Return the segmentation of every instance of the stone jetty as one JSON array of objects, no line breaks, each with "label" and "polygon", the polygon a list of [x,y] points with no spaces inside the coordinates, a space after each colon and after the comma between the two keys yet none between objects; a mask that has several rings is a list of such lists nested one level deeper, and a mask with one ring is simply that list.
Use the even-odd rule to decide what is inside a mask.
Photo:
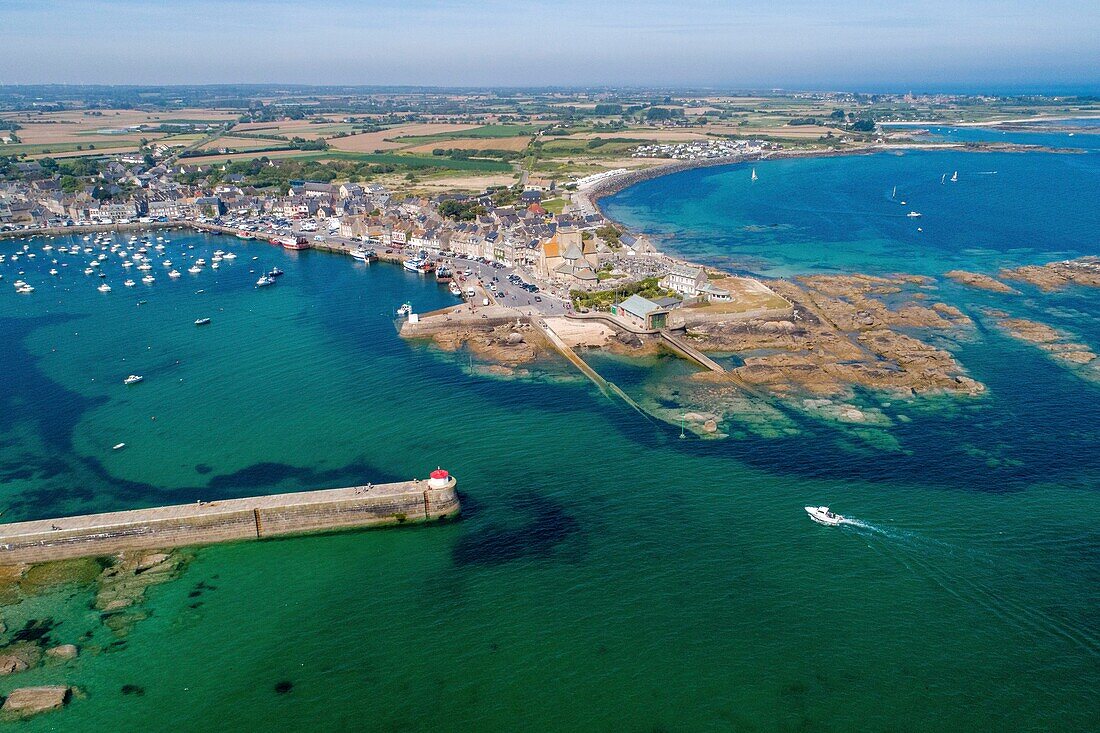
[{"label": "stone jetty", "polygon": [[12,523],[0,525],[0,566],[113,554],[124,550],[168,548],[359,528],[434,521],[458,514],[460,507],[453,477],[443,470],[435,470],[429,479],[243,498]]}]

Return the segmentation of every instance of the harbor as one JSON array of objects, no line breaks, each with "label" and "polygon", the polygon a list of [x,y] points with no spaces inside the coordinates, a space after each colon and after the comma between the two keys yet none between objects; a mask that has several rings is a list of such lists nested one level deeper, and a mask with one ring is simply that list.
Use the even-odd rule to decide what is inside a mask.
[{"label": "harbor", "polygon": [[460,508],[455,478],[443,469],[436,469],[428,479],[241,498],[50,519],[43,519],[0,525],[0,566],[110,555],[127,550],[158,549],[280,537],[292,535],[428,522],[456,516]]}]

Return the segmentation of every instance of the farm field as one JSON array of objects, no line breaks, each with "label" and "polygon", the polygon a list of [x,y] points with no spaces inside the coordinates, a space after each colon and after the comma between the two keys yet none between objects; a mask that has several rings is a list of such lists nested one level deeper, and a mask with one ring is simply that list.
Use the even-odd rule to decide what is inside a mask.
[{"label": "farm field", "polygon": [[[201,146],[199,150],[217,150],[221,148],[231,148],[244,151],[285,146],[287,141],[271,139],[263,139],[235,137],[231,136],[222,136]],[[198,140],[198,135],[192,140],[186,144],[192,144]]]},{"label": "farm field", "polygon": [[468,124],[439,124],[415,123],[392,127],[382,131],[356,134],[347,137],[330,139],[329,144],[337,150],[362,153],[372,153],[376,151],[399,149],[413,144],[417,141],[397,140],[403,136],[418,138],[431,137],[436,134],[443,135],[475,129],[478,125]]},{"label": "farm field", "polygon": [[[362,162],[383,165],[391,165],[414,169],[447,169],[459,171],[508,172],[513,168],[504,162],[489,160],[454,160],[444,157],[427,155],[381,154],[358,153],[338,150],[314,151],[286,150],[261,153],[261,155],[273,159],[293,159],[303,161],[325,161],[342,160]],[[243,152],[216,155],[193,156],[186,159],[189,164],[205,164],[255,159],[259,155]]]},{"label": "farm field", "polygon": [[489,150],[521,151],[526,148],[531,140],[530,136],[525,136],[505,138],[448,138],[438,139],[433,135],[433,141],[407,148],[407,152],[414,153],[430,153],[436,149]]}]

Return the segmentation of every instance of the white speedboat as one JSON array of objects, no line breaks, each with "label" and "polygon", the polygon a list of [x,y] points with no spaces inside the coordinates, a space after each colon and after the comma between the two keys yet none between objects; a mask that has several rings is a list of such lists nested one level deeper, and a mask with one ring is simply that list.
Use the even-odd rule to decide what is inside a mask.
[{"label": "white speedboat", "polygon": [[181,273],[177,270],[173,269],[168,273],[169,278],[175,279],[181,277]]},{"label": "white speedboat", "polygon": [[258,279],[256,283],[256,287],[264,287],[272,285],[275,283],[275,279],[265,274]]},{"label": "white speedboat", "polygon": [[922,214],[916,211],[910,211],[906,216],[909,218],[919,218],[923,215]]},{"label": "white speedboat", "polygon": [[830,526],[835,526],[840,524],[844,521],[844,517],[830,511],[829,507],[825,506],[813,507],[807,505],[804,509],[812,520],[820,524]]},{"label": "white speedboat", "polygon": [[111,292],[112,289],[111,286],[106,283],[102,283],[102,284],[98,286],[97,290],[100,292]]},{"label": "white speedboat", "polygon": [[125,287],[135,287],[136,284],[134,280],[130,279],[126,279],[123,283]]},{"label": "white speedboat", "polygon": [[131,385],[139,383],[143,381],[143,376],[131,374],[124,379],[124,385]]},{"label": "white speedboat", "polygon": [[408,316],[411,312],[411,303],[405,303],[397,309],[397,315],[401,317]]}]

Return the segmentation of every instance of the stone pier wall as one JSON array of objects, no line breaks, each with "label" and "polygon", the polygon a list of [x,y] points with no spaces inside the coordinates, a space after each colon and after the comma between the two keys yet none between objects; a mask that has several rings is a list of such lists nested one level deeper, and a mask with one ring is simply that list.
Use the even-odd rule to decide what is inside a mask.
[{"label": "stone pier wall", "polygon": [[348,529],[424,522],[458,514],[460,506],[453,477],[445,488],[431,489],[425,480],[256,497],[6,524],[0,524],[0,566],[83,557],[108,555],[131,549],[157,549]]}]

